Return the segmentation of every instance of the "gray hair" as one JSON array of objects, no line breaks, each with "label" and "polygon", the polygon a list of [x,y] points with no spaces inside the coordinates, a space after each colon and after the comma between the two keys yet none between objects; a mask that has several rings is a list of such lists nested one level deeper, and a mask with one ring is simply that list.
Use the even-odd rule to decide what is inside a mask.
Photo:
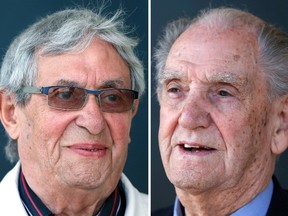
[{"label": "gray hair", "polygon": [[[135,38],[128,37],[129,31],[124,24],[123,17],[124,12],[119,9],[112,15],[102,15],[104,7],[101,7],[98,12],[94,12],[88,9],[69,9],[55,13],[43,19],[31,26],[14,40],[10,46],[4,58],[1,69],[0,80],[0,89],[7,94],[15,94],[15,104],[25,106],[31,96],[21,91],[24,86],[32,86],[35,82],[37,78],[37,55],[45,56],[63,54],[73,52],[82,51],[91,43],[92,39],[96,37],[113,45],[119,54],[127,64],[130,70],[131,83],[132,89],[139,92],[139,96],[143,95],[145,88],[144,72],[142,64],[135,54],[134,48],[138,42]],[[17,146],[17,141],[10,138],[6,147],[6,156],[12,162],[18,159]]]},{"label": "gray hair", "polygon": [[156,70],[156,78],[158,93],[161,91],[162,85],[161,81],[163,72],[170,49],[179,36],[192,25],[203,25],[209,28],[224,29],[239,28],[252,33],[256,36],[259,47],[259,55],[257,61],[260,69],[266,76],[270,94],[269,97],[272,98],[279,97],[288,93],[288,34],[262,20],[259,18],[247,12],[231,8],[218,8],[216,9],[210,9],[203,11],[199,16],[194,19],[181,19],[168,24],[164,31],[164,33],[160,39],[156,48],[154,57]]}]

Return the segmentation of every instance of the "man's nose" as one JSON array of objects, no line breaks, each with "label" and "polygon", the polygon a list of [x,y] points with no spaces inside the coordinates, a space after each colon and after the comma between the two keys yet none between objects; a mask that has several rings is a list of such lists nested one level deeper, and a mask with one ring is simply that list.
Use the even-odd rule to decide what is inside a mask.
[{"label": "man's nose", "polygon": [[102,112],[101,109],[100,105],[95,97],[95,95],[88,95],[87,102],[84,107],[80,110],[79,111],[79,115],[76,121],[76,124],[81,127],[86,128],[91,134],[96,135],[102,132],[106,126],[106,121]]},{"label": "man's nose", "polygon": [[195,93],[194,91],[194,93],[189,95],[185,100],[183,103],[183,105],[180,116],[178,120],[179,124],[183,127],[191,130],[199,128],[208,128],[212,121],[211,116],[209,110],[209,104],[202,92]]}]

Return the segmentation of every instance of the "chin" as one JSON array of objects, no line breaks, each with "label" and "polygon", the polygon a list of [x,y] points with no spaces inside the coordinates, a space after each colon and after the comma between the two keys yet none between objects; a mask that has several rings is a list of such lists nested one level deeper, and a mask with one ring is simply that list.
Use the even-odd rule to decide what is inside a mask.
[{"label": "chin", "polygon": [[216,182],[212,180],[207,175],[201,174],[200,173],[196,174],[190,171],[176,171],[178,172],[168,173],[167,174],[169,180],[176,188],[189,191],[199,192],[208,190],[214,186]]}]

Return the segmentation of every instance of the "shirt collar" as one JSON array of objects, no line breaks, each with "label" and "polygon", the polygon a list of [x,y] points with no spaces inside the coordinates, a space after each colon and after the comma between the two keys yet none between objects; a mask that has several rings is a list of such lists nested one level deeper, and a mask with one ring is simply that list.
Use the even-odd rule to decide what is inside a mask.
[{"label": "shirt collar", "polygon": [[27,183],[25,178],[23,174],[21,169],[20,168],[19,177],[19,181],[18,188],[22,202],[26,210],[29,215],[38,216],[49,216],[53,215],[51,211],[46,207],[40,199],[32,190]]},{"label": "shirt collar", "polygon": [[272,180],[271,179],[268,185],[265,189],[265,190],[258,194],[255,198],[245,205],[232,214],[231,216],[255,216],[253,215],[261,216],[265,216],[269,207],[269,205],[271,201],[273,190],[274,185]]},{"label": "shirt collar", "polygon": [[174,205],[173,216],[182,216],[186,215],[184,213],[183,207],[178,198],[179,197],[176,197]]},{"label": "shirt collar", "polygon": [[[254,215],[261,216],[265,216],[267,212],[269,205],[271,201],[273,190],[274,185],[272,180],[271,179],[268,185],[265,189],[265,190],[258,194],[255,198],[245,205],[232,214],[231,216],[256,216]],[[174,205],[173,216],[185,216],[184,209],[178,198],[179,197],[176,197]]]},{"label": "shirt collar", "polygon": [[[21,199],[24,206],[26,210],[28,215],[33,216],[52,216],[54,215],[44,204],[28,185],[24,176],[20,167],[19,178],[18,182],[19,180],[18,188]],[[109,196],[98,213],[97,212],[96,216],[108,215],[115,216],[122,216],[125,214],[126,202],[125,194],[121,183],[120,181],[118,185],[116,188],[113,193]]]}]

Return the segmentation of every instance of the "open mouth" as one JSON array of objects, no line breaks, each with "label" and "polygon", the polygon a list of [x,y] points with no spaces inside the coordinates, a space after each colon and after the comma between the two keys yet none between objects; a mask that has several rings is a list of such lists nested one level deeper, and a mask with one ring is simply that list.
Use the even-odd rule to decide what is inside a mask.
[{"label": "open mouth", "polygon": [[216,149],[205,146],[201,146],[195,145],[196,146],[185,144],[181,144],[180,147],[184,150],[190,152],[205,152],[212,151],[216,150]]}]

